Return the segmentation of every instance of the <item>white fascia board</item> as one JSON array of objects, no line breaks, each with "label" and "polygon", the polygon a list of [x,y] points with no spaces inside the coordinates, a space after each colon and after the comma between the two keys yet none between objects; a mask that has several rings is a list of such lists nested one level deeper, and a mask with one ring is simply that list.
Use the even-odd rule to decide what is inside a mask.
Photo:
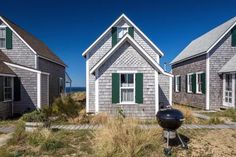
[{"label": "white fascia board", "polygon": [[135,30],[137,30],[146,40],[147,41],[152,45],[159,54],[160,56],[164,56],[164,53],[149,39],[135,24],[124,14],[123,14],[114,22],[113,23],[113,24],[105,30],[106,31],[102,33],[95,41],[96,42],[91,43],[93,44],[89,46],[82,54],[83,58],[87,53],[88,52],[103,38],[103,36],[109,32],[113,26],[114,26],[123,18],[135,28]]},{"label": "white fascia board", "polygon": [[44,72],[37,70],[27,67],[20,65],[10,63],[6,62],[4,62],[6,65],[18,68],[33,72],[41,74],[50,75],[49,73],[45,72]]},{"label": "white fascia board", "polygon": [[123,19],[123,15],[122,15],[114,22],[113,23],[110,27],[109,27],[95,40],[82,54],[83,58],[87,53],[87,52],[91,50],[97,43],[98,42],[103,38],[103,36],[109,32],[110,29],[111,31],[111,28],[119,22],[122,17]]},{"label": "white fascia board", "polygon": [[208,53],[221,41],[230,30],[231,32],[231,30],[236,24],[236,22],[234,22],[234,23],[230,28],[226,30],[224,34],[212,45],[206,52],[207,53]]},{"label": "white fascia board", "polygon": [[127,20],[141,35],[156,49],[156,50],[159,54],[160,56],[164,56],[164,53],[150,40],[137,26],[124,14],[121,15],[126,19],[124,20]]},{"label": "white fascia board", "polygon": [[141,55],[146,58],[149,63],[153,66],[154,66],[155,69],[164,74],[165,73],[163,69],[161,68],[159,64],[152,59],[140,45],[128,34],[127,34],[110,50],[94,67],[90,70],[90,74],[93,74],[97,68],[98,68],[113,54],[121,45],[127,41],[133,46],[139,50],[138,52],[141,52]]},{"label": "white fascia board", "polygon": [[17,75],[7,74],[0,73],[0,76],[13,77],[15,77]]},{"label": "white fascia board", "polygon": [[19,37],[21,41],[25,44],[26,44],[27,47],[36,55],[37,55],[36,51],[34,51],[34,50],[21,36],[8,24],[0,15],[0,20],[4,22],[7,26],[9,28],[13,31],[11,32],[15,32],[13,33],[17,35],[17,37]]}]

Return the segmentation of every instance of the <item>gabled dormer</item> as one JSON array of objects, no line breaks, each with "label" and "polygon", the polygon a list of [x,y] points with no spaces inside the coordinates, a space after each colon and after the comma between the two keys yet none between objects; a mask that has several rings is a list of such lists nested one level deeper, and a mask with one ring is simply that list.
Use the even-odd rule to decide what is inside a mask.
[{"label": "gabled dormer", "polygon": [[91,67],[95,66],[94,65],[93,63],[97,62],[113,47],[127,34],[129,34],[146,52],[158,63],[159,63],[159,59],[164,55],[162,51],[141,31],[125,14],[122,14],[111,26],[106,29],[104,33],[102,33],[96,41],[83,52],[82,56],[85,57],[87,56],[88,59],[92,60],[90,66]]}]

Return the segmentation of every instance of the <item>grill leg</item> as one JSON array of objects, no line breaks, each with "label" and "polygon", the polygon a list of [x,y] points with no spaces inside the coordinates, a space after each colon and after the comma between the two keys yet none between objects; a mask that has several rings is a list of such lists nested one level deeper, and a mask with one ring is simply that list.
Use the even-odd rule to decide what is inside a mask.
[{"label": "grill leg", "polygon": [[181,143],[182,148],[187,149],[188,149],[188,147],[186,143],[182,140],[177,131],[176,132],[177,136]]},{"label": "grill leg", "polygon": [[170,135],[169,131],[167,131],[167,146],[168,147],[164,148],[164,153],[166,156],[170,156],[171,154],[171,147],[169,147],[169,143]]}]

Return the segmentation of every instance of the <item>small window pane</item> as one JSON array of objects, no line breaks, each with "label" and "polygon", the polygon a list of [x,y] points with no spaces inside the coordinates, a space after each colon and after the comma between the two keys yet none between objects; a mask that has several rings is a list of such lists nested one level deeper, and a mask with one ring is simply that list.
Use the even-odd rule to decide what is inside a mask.
[{"label": "small window pane", "polygon": [[124,102],[133,102],[134,96],[134,90],[132,89],[121,89],[121,101]]},{"label": "small window pane", "polygon": [[0,31],[0,38],[5,38],[6,37],[6,33],[5,28],[1,28]]},{"label": "small window pane", "polygon": [[128,74],[128,81],[129,87],[133,87],[134,85],[134,75],[132,74]]},{"label": "small window pane", "polygon": [[127,74],[121,74],[121,87],[127,87],[128,85],[128,79],[127,76],[128,78]]}]

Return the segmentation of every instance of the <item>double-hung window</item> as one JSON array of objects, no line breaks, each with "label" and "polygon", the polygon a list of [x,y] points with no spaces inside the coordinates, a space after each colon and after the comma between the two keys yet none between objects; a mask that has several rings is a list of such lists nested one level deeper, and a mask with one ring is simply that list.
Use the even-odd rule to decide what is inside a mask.
[{"label": "double-hung window", "polygon": [[175,75],[175,92],[180,92],[181,88],[181,78],[178,74],[176,77]]},{"label": "double-hung window", "polygon": [[0,48],[6,48],[6,28],[4,27],[0,27]]},{"label": "double-hung window", "polygon": [[128,27],[117,27],[117,36],[118,42],[128,31]]},{"label": "double-hung window", "polygon": [[204,72],[198,72],[200,73],[196,73],[196,93],[202,94],[202,87],[204,79],[203,81],[202,79],[202,73]]},{"label": "double-hung window", "polygon": [[12,100],[12,78],[10,77],[4,77],[4,101],[7,101]]},{"label": "double-hung window", "polygon": [[135,75],[133,74],[120,74],[120,102],[123,103],[134,103],[135,101],[135,84],[134,79],[135,81]]},{"label": "double-hung window", "polygon": [[187,77],[187,91],[188,93],[192,93],[193,91],[193,87],[192,89],[193,85],[193,74],[188,74]]}]

